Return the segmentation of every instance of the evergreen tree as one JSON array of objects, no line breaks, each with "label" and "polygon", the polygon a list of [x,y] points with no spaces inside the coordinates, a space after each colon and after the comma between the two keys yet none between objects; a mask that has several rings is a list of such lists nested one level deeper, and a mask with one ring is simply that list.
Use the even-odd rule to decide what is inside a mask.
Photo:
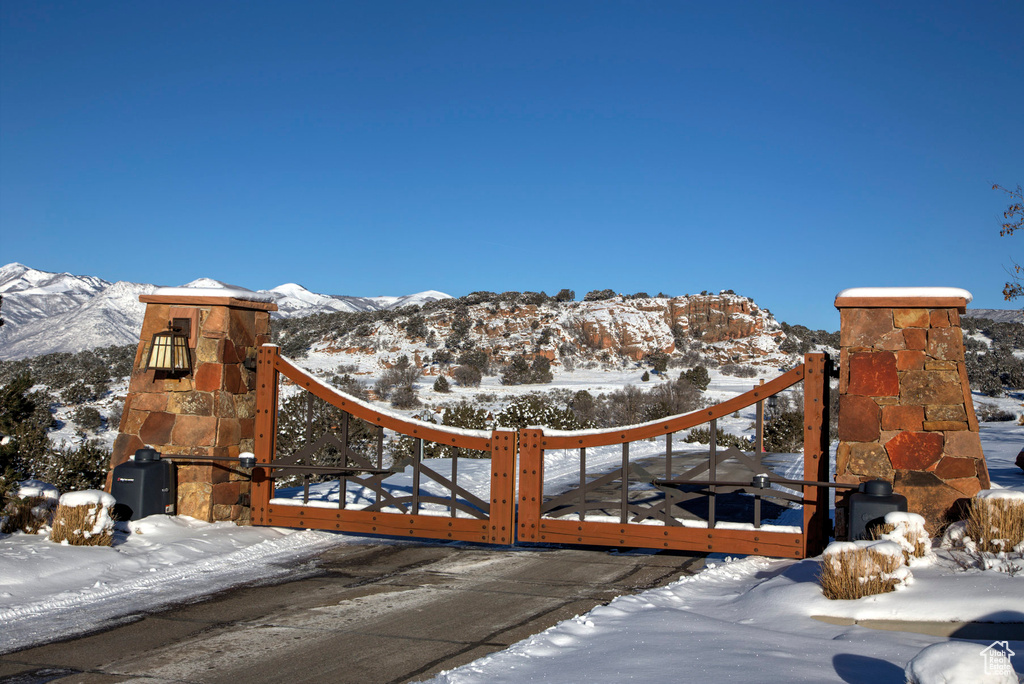
[{"label": "evergreen tree", "polygon": [[706,368],[702,365],[698,365],[691,369],[682,373],[680,377],[683,378],[699,390],[705,391],[709,385],[710,377]]},{"label": "evergreen tree", "polygon": [[443,374],[438,376],[433,385],[434,391],[441,393],[450,393],[450,386],[447,380]]},{"label": "evergreen tree", "polygon": [[574,301],[576,296],[574,291],[570,289],[566,288],[561,290],[556,294],[554,298],[556,302],[569,302]]}]

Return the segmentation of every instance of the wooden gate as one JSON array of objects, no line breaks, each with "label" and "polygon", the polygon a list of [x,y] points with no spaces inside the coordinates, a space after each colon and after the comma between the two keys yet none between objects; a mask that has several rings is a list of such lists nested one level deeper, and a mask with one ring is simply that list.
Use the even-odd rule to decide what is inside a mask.
[{"label": "wooden gate", "polygon": [[[342,394],[280,356],[276,346],[263,346],[258,353],[255,452],[258,467],[254,469],[251,506],[254,524],[506,544],[513,543],[515,431],[466,431],[432,425],[379,411],[348,395]],[[305,392],[294,395],[306,400],[306,422],[300,449],[278,451],[280,375]],[[289,477],[302,480],[302,498],[277,496],[275,482]],[[460,462],[463,466],[462,477],[476,476],[476,493],[460,483]],[[384,430],[395,432],[394,449],[385,454]],[[481,497],[479,479],[488,479],[487,494]],[[357,432],[363,436],[360,444],[354,438]],[[469,458],[483,453],[487,458]],[[467,474],[466,463],[474,466]]]},{"label": "wooden gate", "polygon": [[[829,541],[829,483],[828,393],[831,362],[826,354],[809,354],[802,365],[742,395],[706,409],[640,425],[604,430],[562,432],[545,429],[470,431],[438,426],[387,413],[339,392],[280,356],[276,346],[263,346],[258,352],[255,438],[257,463],[252,485],[252,516],[255,524],[505,544],[520,542],[597,545],[799,557],[817,554]],[[803,460],[780,475],[776,455],[762,453],[761,417],[765,400],[804,382]],[[750,406],[758,408],[757,437],[750,449],[720,448],[716,437],[719,420]],[[296,434],[294,403],[289,414],[293,424],[286,431],[278,409],[281,376],[298,388],[289,401],[305,399],[303,432],[289,448],[278,448],[279,433]],[[710,445],[695,450],[672,440],[678,433],[707,423]],[[560,473],[549,465],[556,450],[571,450],[575,460],[559,458]],[[287,492],[281,486],[287,478],[293,480]],[[781,512],[792,519],[774,520]]]},{"label": "wooden gate", "polygon": [[[569,433],[542,429],[521,430],[520,443],[517,536],[521,541],[688,550],[801,558],[819,553],[827,542],[829,531],[827,480],[829,476],[828,397],[830,362],[825,354],[809,354],[800,366],[744,394],[709,408],[641,425],[604,430]],[[783,477],[774,473],[761,450],[761,427],[750,454],[733,446],[719,451],[716,438],[718,420],[756,404],[760,416],[763,401],[803,381],[804,385],[803,464],[798,477]],[[579,453],[574,486],[545,477],[545,456],[555,450],[572,450]],[[674,434],[707,423],[710,445],[705,453],[688,452],[672,442]],[[762,508],[766,501],[802,505],[802,514],[789,524],[763,524]],[[749,511],[751,521],[722,520],[727,497],[731,516]],[[597,451],[605,466],[588,467],[588,449],[592,465]],[[609,455],[615,457],[617,467],[609,467]]]}]

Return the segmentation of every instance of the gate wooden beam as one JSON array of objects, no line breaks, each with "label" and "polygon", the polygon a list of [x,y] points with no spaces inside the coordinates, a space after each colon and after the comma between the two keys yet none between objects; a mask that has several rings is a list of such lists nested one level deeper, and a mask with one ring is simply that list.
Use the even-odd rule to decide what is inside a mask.
[{"label": "gate wooden beam", "polygon": [[547,543],[582,544],[617,547],[636,547],[718,553],[755,554],[779,557],[802,558],[804,551],[803,535],[799,532],[776,532],[760,530],[743,530],[716,528],[673,526],[669,527],[637,524],[624,525],[608,522],[585,522],[544,518],[539,523],[536,541]]},{"label": "gate wooden beam", "polygon": [[515,480],[516,432],[509,430],[494,431],[492,438],[490,496],[490,544],[512,544],[515,539]]},{"label": "gate wooden beam", "polygon": [[489,543],[491,538],[488,521],[475,518],[452,518],[447,515],[439,516],[376,512],[282,504],[271,504],[267,508],[264,525],[296,528],[333,530],[363,534],[371,534],[428,539],[447,539],[483,543]]},{"label": "gate wooden beam", "polygon": [[[829,466],[829,380],[831,373],[831,363],[826,354],[817,353],[805,355],[804,409],[804,481],[826,481],[830,479]],[[824,487],[804,486],[803,526],[804,532],[803,557],[816,555],[822,551],[829,538],[829,489]]]}]

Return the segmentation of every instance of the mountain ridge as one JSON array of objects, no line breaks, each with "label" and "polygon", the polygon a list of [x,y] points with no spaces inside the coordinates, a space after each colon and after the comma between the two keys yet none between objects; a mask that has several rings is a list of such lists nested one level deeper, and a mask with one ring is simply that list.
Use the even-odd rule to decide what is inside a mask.
[{"label": "mountain ridge", "polygon": [[[0,267],[0,295],[3,299],[0,315],[6,323],[0,330],[0,360],[11,360],[55,352],[74,352],[105,346],[137,343],[146,306],[137,300],[139,295],[152,293],[159,289],[157,285],[124,281],[110,282],[96,276],[41,271],[15,261]],[[274,298],[280,308],[275,317],[284,318],[334,311],[375,311],[450,298],[447,294],[433,290],[402,296],[359,297],[313,293],[300,285],[290,283],[268,290],[256,291]],[[198,278],[182,287],[222,287],[226,284],[211,278]]]}]

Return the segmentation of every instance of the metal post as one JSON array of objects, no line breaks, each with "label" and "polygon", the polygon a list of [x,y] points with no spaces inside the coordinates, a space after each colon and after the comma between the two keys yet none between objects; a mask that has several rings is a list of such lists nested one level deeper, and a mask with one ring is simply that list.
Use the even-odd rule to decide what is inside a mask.
[{"label": "metal post", "polygon": [[[714,482],[717,478],[717,419],[711,419],[710,424],[709,477],[709,482]],[[708,529],[715,528],[716,487],[717,486],[709,483],[708,508]]]},{"label": "metal post", "polygon": [[458,460],[459,448],[454,448],[452,458],[451,480],[452,484],[450,510],[451,517],[456,517],[457,492]]},{"label": "metal post", "polygon": [[586,507],[586,448],[583,447],[579,449],[580,455],[580,464],[579,483],[580,501],[579,520],[584,522]]},{"label": "metal post", "polygon": [[629,469],[629,442],[624,442],[622,447],[621,504],[620,522],[625,525],[628,521],[628,493],[629,479],[628,475]]},{"label": "metal post", "polygon": [[422,448],[423,444],[421,438],[415,438],[413,447],[414,453],[414,463],[412,491],[412,514],[418,514],[420,505],[419,497],[420,477],[420,469],[422,457]]},{"label": "metal post", "polygon": [[[666,455],[665,476],[666,480],[672,479],[672,433],[666,434]],[[663,492],[664,498],[664,521],[667,526],[669,524],[671,502],[667,492]]]}]

